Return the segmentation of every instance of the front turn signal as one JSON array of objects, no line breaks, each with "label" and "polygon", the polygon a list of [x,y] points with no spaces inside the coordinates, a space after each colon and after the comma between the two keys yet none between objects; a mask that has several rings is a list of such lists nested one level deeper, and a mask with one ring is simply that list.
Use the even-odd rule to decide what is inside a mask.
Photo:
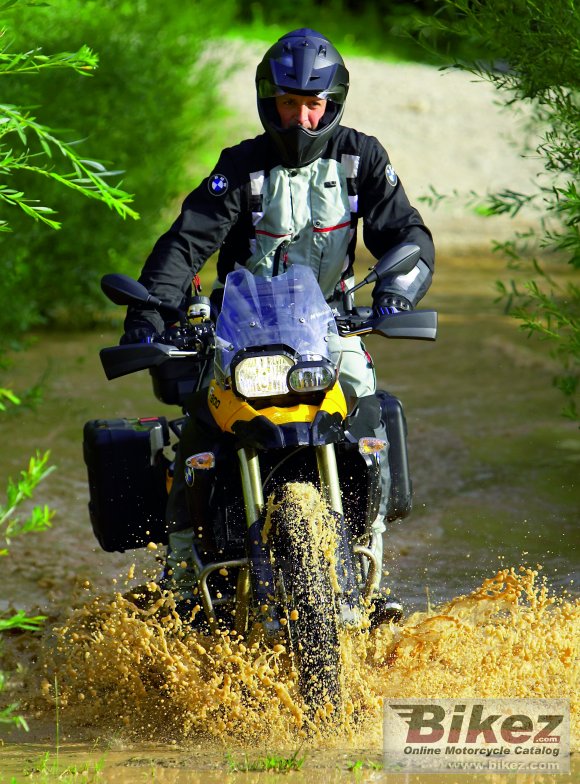
[{"label": "front turn signal", "polygon": [[359,451],[362,455],[386,453],[388,447],[388,442],[382,439],[370,437],[364,437],[358,440],[358,445]]},{"label": "front turn signal", "polygon": [[194,470],[209,470],[215,468],[215,455],[211,452],[202,452],[188,457],[185,462],[186,466]]}]

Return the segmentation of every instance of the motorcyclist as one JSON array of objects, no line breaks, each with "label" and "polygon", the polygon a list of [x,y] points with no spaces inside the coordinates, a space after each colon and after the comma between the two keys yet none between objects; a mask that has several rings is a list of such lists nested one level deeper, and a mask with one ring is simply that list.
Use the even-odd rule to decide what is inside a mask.
[{"label": "motorcyclist", "polygon": [[[210,300],[218,310],[227,273],[242,265],[257,275],[274,276],[293,264],[310,265],[329,304],[340,309],[343,289],[352,283],[358,220],[362,219],[364,244],[377,259],[402,242],[419,245],[422,258],[410,273],[384,279],[373,289],[373,305],[377,314],[412,309],[429,288],[434,262],[432,237],[416,209],[411,206],[387,154],[377,139],[340,125],[349,86],[349,74],[338,51],[327,38],[312,29],[298,29],[283,35],[265,54],[256,71],[257,108],[265,133],[222,151],[215,169],[184,201],[181,213],[170,229],[157,240],[139,279],[158,298],[177,307],[184,301],[201,266],[218,250],[217,275]],[[184,459],[202,450],[211,423],[202,393],[190,402],[188,419],[176,454],[174,482],[167,509],[169,540],[167,574],[184,594],[191,579],[193,541],[202,559],[211,557],[211,535],[198,502],[193,521],[184,476]],[[384,437],[385,429],[380,421],[373,364],[359,338],[344,338],[340,380],[352,408],[356,401],[375,435]],[[157,311],[129,307],[121,342],[150,341],[165,327]],[[373,529],[378,558],[382,558],[382,535],[389,484],[388,461],[383,462],[383,503]],[[384,603],[397,615],[399,603],[393,597]]]}]

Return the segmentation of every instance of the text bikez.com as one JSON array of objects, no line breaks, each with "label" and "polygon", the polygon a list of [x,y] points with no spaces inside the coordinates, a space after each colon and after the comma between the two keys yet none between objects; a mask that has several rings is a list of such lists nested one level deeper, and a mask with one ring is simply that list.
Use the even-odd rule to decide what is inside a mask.
[{"label": "text bikez.com", "polygon": [[388,701],[385,707],[385,759],[406,760],[404,767],[430,765],[437,767],[498,770],[551,770],[555,764],[560,767],[562,759],[555,763],[549,761],[569,755],[569,706],[565,700],[517,700],[497,699],[479,700],[468,699],[455,702],[451,700],[412,700]]}]

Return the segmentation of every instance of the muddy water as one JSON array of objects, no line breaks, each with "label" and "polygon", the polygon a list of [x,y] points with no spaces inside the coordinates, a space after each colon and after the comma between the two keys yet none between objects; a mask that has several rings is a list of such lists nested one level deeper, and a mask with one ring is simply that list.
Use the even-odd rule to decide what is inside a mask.
[{"label": "muddy water", "polygon": [[[209,638],[183,627],[169,600],[140,612],[120,594],[94,600],[78,609],[46,639],[34,672],[24,679],[28,713],[48,732],[47,721],[58,715],[59,731],[65,742],[62,753],[75,760],[95,759],[94,751],[71,748],[70,740],[95,739],[109,770],[116,770],[117,781],[135,781],[133,769],[172,769],[178,782],[182,770],[228,769],[227,749],[238,763],[246,753],[253,760],[274,750],[287,756],[297,751],[309,761],[301,781],[307,781],[312,768],[328,767],[343,773],[357,760],[375,766],[381,757],[381,700],[390,697],[497,697],[502,696],[569,697],[573,737],[580,737],[578,637],[580,633],[580,605],[554,597],[536,570],[503,570],[471,594],[457,598],[435,611],[413,614],[399,627],[382,627],[373,633],[344,635],[341,642],[344,682],[344,712],[329,735],[327,719],[320,716],[314,727],[307,721],[296,685],[296,679],[283,646],[252,645],[231,633]],[[8,749],[4,764],[20,763],[32,750]],[[164,746],[150,747],[151,737]]]},{"label": "muddy water", "polygon": [[[320,770],[329,781],[346,777],[349,760],[380,760],[380,698],[390,696],[575,696],[578,680],[578,614],[573,602],[580,574],[578,525],[580,448],[577,429],[556,415],[561,400],[548,384],[553,372],[550,358],[538,347],[524,342],[512,323],[491,305],[492,260],[450,260],[439,276],[439,287],[425,304],[443,312],[437,344],[369,340],[381,384],[404,400],[408,420],[410,459],[416,493],[413,517],[392,527],[386,559],[393,587],[411,613],[402,630],[383,630],[365,644],[346,640],[353,714],[357,719],[333,738],[306,745],[306,768]],[[151,780],[180,782],[197,770],[204,782],[227,777],[224,749],[262,751],[297,748],[302,741],[291,676],[283,656],[242,649],[238,640],[211,642],[182,637],[157,618],[134,616],[114,592],[156,574],[155,552],[108,555],[96,549],[86,511],[87,489],[80,445],[83,422],[91,418],[175,413],[153,399],[146,375],[106,382],[99,367],[97,348],[115,342],[118,328],[87,335],[53,335],[34,344],[2,384],[19,390],[43,377],[43,401],[33,412],[3,421],[2,475],[16,474],[33,450],[51,448],[58,471],[47,481],[41,497],[58,511],[53,530],[33,539],[14,542],[3,566],[0,608],[42,609],[61,631],[42,643],[25,635],[9,640],[5,657],[6,669],[19,662],[23,669],[21,695],[35,691],[27,709],[32,735],[11,734],[0,754],[2,775],[20,771],[35,753],[54,749],[55,723],[54,674],[59,674],[61,752],[80,760],[107,758],[107,781]],[[558,601],[554,605],[536,581],[544,574]],[[381,774],[369,767],[358,772],[359,780],[374,780]],[[98,741],[97,753],[67,745]],[[15,745],[26,738],[42,745],[33,749]],[[426,611],[429,603],[438,609],[428,616],[411,614]],[[134,581],[125,577],[135,561]],[[281,699],[280,681],[291,701]],[[501,569],[506,569],[495,582],[487,582]],[[455,599],[475,590],[475,598]]]},{"label": "muddy water", "polygon": [[[578,637],[580,632],[580,605],[553,597],[536,570],[503,570],[469,595],[457,598],[435,611],[411,615],[400,627],[383,627],[369,634],[342,637],[345,711],[330,735],[325,719],[317,721],[314,737],[303,735],[308,725],[296,686],[296,679],[282,646],[251,645],[228,633],[212,639],[183,628],[170,603],[139,611],[120,594],[110,598],[97,599],[76,610],[45,644],[34,673],[25,678],[28,714],[50,735],[48,720],[57,721],[62,740],[60,766],[99,759],[94,748],[72,746],[70,741],[93,738],[106,765],[107,781],[132,782],[148,776],[161,781],[183,781],[183,771],[195,771],[200,780],[213,780],[211,770],[224,777],[232,758],[238,763],[276,752],[288,757],[295,752],[306,758],[305,769],[292,780],[309,781],[316,769],[333,781],[341,781],[355,761],[366,764],[358,780],[419,780],[417,776],[384,776],[375,768],[381,761],[381,699],[391,697],[500,696],[569,697],[572,710],[572,731],[576,739],[580,734]],[[18,769],[45,746],[8,748],[2,758],[5,772]]]}]

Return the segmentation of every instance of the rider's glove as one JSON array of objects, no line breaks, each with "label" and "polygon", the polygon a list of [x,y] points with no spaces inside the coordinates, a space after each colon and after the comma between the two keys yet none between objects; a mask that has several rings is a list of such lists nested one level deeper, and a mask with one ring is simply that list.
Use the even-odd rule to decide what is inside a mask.
[{"label": "rider's glove", "polygon": [[155,342],[160,338],[153,326],[141,326],[126,331],[120,338],[120,345],[123,345],[135,343],[151,343]]},{"label": "rider's glove", "polygon": [[373,311],[376,318],[388,315],[392,315],[400,311],[409,311],[413,309],[411,302],[404,297],[399,295],[388,294],[382,296],[378,301],[373,302]]}]

